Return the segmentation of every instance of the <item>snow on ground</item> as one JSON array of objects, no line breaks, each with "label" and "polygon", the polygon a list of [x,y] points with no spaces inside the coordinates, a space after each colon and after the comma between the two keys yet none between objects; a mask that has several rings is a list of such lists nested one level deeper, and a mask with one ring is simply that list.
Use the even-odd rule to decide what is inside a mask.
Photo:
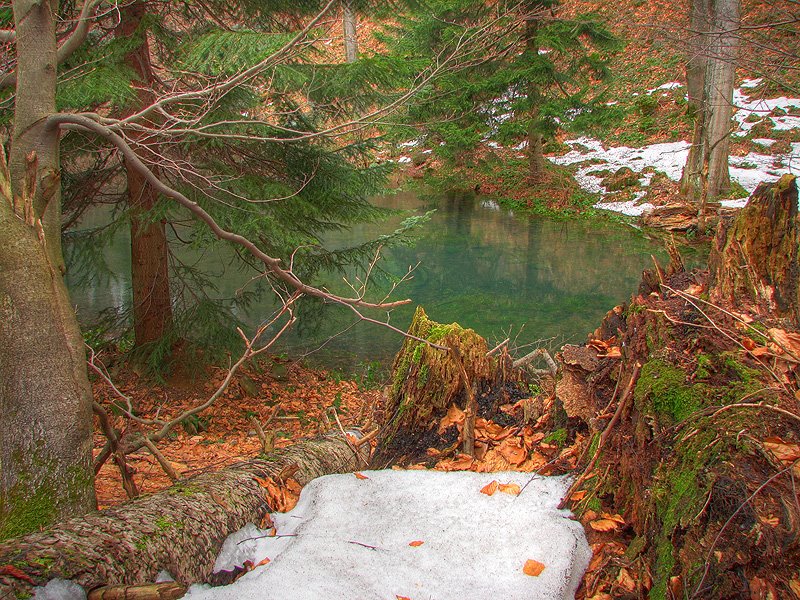
[{"label": "snow on ground", "polygon": [[[646,167],[651,167],[666,174],[672,181],[679,181],[687,158],[690,144],[685,141],[655,144],[641,148],[615,147],[607,148],[597,139],[583,137],[565,142],[573,149],[562,156],[549,157],[554,164],[567,165],[588,162],[577,170],[576,179],[582,188],[592,193],[608,194],[601,183],[603,177],[590,174],[597,171],[608,170],[613,172],[622,167],[628,167],[637,173]],[[800,100],[782,97],[773,99],[750,98],[744,90],[753,88],[759,84],[760,80],[747,80],[734,93],[734,102],[738,109],[734,116],[740,130],[733,135],[744,136],[755,124],[751,115],[767,120],[771,130],[800,129],[800,117],[788,115],[775,115],[771,112],[776,109],[788,111],[794,108],[800,109]],[[731,156],[730,161],[730,171],[732,179],[737,181],[750,195],[761,181],[779,178],[783,174],[800,170],[800,143],[793,143],[788,154],[770,155],[753,152],[741,157]],[[638,191],[633,199],[625,202],[600,202],[594,206],[632,216],[638,216],[655,207],[648,203],[636,204],[646,193]],[[746,203],[746,198],[721,201],[724,206],[741,207]],[[767,148],[774,144],[775,140],[765,138],[753,139],[754,144]],[[680,86],[675,82],[671,82],[648,91],[648,95],[658,90],[669,90]],[[640,179],[640,185],[647,188],[653,175],[644,174]]]},{"label": "snow on ground", "polygon": [[[367,471],[365,480],[350,474],[321,477],[306,486],[294,511],[273,515],[277,537],[250,526],[229,539],[217,565],[225,567],[268,558],[272,561],[244,575],[232,585],[215,588],[193,586],[185,598],[192,600],[241,600],[351,598],[362,600],[396,598],[452,600],[493,598],[516,599],[572,599],[591,556],[580,522],[570,520],[568,511],[556,509],[570,482],[564,478],[546,478],[518,472],[480,474],[468,472],[448,473],[432,471]],[[497,492],[490,497],[479,491],[493,480],[526,486],[520,496]],[[544,570],[537,576],[526,575],[522,569],[528,559],[544,564]]]}]

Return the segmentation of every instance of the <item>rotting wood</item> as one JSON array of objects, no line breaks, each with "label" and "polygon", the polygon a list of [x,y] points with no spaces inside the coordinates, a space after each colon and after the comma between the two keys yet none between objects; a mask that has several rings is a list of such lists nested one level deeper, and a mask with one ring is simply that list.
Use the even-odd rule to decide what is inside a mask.
[{"label": "rotting wood", "polygon": [[572,484],[559,505],[559,508],[564,508],[570,500],[571,496],[575,493],[587,478],[592,471],[611,432],[616,424],[619,420],[626,405],[629,397],[631,397],[641,368],[641,364],[636,363],[627,385],[623,394],[619,401],[617,408],[611,420],[602,433],[593,456],[589,463],[578,478]]},{"label": "rotting wood", "polygon": [[798,220],[798,192],[795,175],[786,174],[776,183],[761,183],[751,196],[747,204],[732,223],[722,223],[718,229],[709,259],[710,285],[713,300],[720,299],[747,307],[749,303],[756,311],[764,312],[789,319],[794,326],[800,326],[800,264],[798,256],[800,241],[800,224]]},{"label": "rotting wood", "polygon": [[0,598],[13,597],[30,593],[33,585],[43,585],[53,578],[72,579],[89,590],[105,585],[131,585],[152,582],[162,569],[171,573],[180,584],[208,581],[218,552],[225,538],[248,523],[259,523],[271,509],[260,481],[271,477],[280,481],[291,476],[302,485],[324,474],[349,472],[359,468],[352,449],[338,434],[307,441],[274,452],[266,458],[254,459],[184,480],[162,492],[141,497],[122,505],[66,521],[50,529],[0,543],[0,564],[13,564],[34,584],[12,577],[0,576]]}]

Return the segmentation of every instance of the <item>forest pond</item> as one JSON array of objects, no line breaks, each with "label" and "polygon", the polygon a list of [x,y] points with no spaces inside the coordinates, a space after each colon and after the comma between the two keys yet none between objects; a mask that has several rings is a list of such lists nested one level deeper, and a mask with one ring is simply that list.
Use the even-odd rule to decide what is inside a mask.
[{"label": "forest pond", "polygon": [[[519,216],[490,200],[460,195],[424,199],[408,191],[373,199],[375,205],[409,212],[378,224],[360,226],[328,237],[330,247],[345,247],[393,231],[404,217],[435,209],[430,221],[419,227],[414,245],[385,249],[380,264],[388,274],[400,277],[416,264],[412,278],[395,291],[393,298],[412,298],[412,304],[393,310],[389,322],[401,329],[408,327],[415,305],[422,305],[433,320],[446,323],[455,321],[484,335],[490,343],[510,337],[516,349],[540,342],[554,349],[567,342],[583,342],[607,311],[636,293],[642,270],[652,265],[651,254],[663,258],[662,244],[630,226],[582,219],[565,221]],[[347,309],[331,306],[319,320],[310,318],[285,336],[277,352],[286,351],[294,358],[308,353],[307,362],[354,373],[379,360],[386,367],[403,342],[398,333],[369,323],[354,324],[355,315]],[[102,310],[126,308],[131,303],[129,241],[123,227],[105,250],[105,260],[114,275],[88,284],[67,280],[82,323],[91,324]],[[231,297],[250,277],[242,272],[226,268],[224,257],[192,256],[187,253],[180,258],[202,264],[219,288],[220,297]],[[264,299],[249,306],[239,317],[253,328],[272,313],[273,298],[264,293]],[[331,287],[346,293],[340,274],[329,277]],[[388,284],[386,276],[377,278],[373,297],[381,298],[380,289]],[[385,314],[370,314],[374,318],[386,318]]]}]

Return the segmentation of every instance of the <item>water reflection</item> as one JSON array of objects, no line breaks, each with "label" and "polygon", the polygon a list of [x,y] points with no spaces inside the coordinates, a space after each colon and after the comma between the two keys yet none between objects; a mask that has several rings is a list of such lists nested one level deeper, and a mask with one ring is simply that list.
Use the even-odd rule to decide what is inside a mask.
[{"label": "water reflection", "polygon": [[[391,276],[401,277],[411,265],[419,264],[412,277],[394,296],[413,298],[414,304],[392,311],[390,322],[403,330],[408,325],[416,303],[424,306],[432,319],[443,322],[457,321],[492,339],[502,339],[510,334],[519,345],[553,337],[556,346],[569,339],[581,339],[598,325],[603,314],[613,306],[628,299],[636,289],[642,269],[650,264],[650,254],[661,254],[658,245],[644,238],[638,231],[620,225],[517,217],[490,201],[455,195],[443,197],[432,203],[407,192],[375,199],[379,206],[412,211],[417,214],[436,207],[431,220],[421,228],[416,245],[385,250],[383,268]],[[396,332],[361,322],[308,358],[316,362],[349,370],[359,362],[378,360],[387,363],[402,343]],[[117,279],[71,288],[83,322],[90,322],[103,308],[130,304],[128,240],[121,239],[107,251]],[[353,312],[333,306],[314,327],[299,328],[286,338],[284,345],[294,355],[315,349],[329,337],[353,324]],[[402,216],[377,225],[363,225],[331,236],[327,243],[334,248],[355,244],[395,230]],[[232,295],[248,279],[246,274],[226,268],[225,275],[216,279],[221,297]],[[251,306],[242,318],[254,326],[272,311],[272,298],[265,294],[261,301]],[[216,273],[228,263],[229,254],[220,253],[202,257],[204,267]],[[332,276],[324,283],[340,291],[347,291],[339,276]],[[376,295],[389,284],[385,279],[376,283]],[[186,260],[200,260],[187,255]]]}]

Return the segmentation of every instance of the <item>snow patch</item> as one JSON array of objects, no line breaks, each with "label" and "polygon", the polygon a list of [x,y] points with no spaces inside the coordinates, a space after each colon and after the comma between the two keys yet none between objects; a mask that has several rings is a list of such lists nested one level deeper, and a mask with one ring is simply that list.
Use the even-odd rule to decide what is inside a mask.
[{"label": "snow patch", "polygon": [[[247,600],[343,598],[380,599],[399,597],[449,599],[502,597],[510,600],[530,598],[567,600],[573,597],[591,555],[581,524],[569,519],[569,512],[556,508],[571,481],[564,478],[544,478],[526,473],[446,473],[431,471],[367,471],[363,481],[350,474],[326,476],[313,481],[304,488],[297,506],[291,513],[273,515],[278,537],[257,537],[254,527],[239,533],[238,547],[254,542],[248,559],[255,561],[268,556],[272,561],[246,574],[230,586],[212,588],[193,586],[185,598],[192,600]],[[519,497],[496,492],[491,498],[478,491],[494,479],[527,486]],[[546,565],[539,577],[526,576],[521,569],[529,558]],[[236,550],[226,554],[233,562],[243,560],[248,552]],[[411,541],[422,541],[422,545],[410,546]]]},{"label": "snow patch", "polygon": [[51,579],[45,586],[33,588],[34,593],[33,600],[86,600],[87,594],[81,586],[73,581],[60,579]]},{"label": "snow patch", "polygon": [[676,89],[682,87],[682,84],[679,82],[669,82],[657,87],[652,89],[648,89],[647,92],[648,95],[651,95],[657,91],[664,90],[671,90]]},{"label": "snow patch", "polygon": [[412,162],[411,158],[407,156],[403,156],[399,158],[398,158],[397,162],[401,164],[407,164]]}]

